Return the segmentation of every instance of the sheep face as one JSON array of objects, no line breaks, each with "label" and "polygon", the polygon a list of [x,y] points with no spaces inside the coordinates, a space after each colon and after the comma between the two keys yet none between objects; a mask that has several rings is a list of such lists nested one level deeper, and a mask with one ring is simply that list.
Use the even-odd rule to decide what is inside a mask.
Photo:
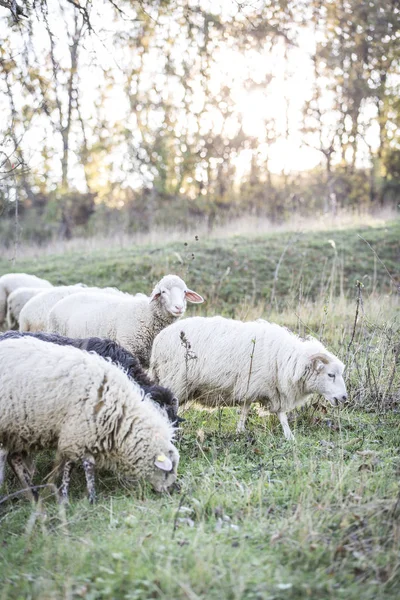
[{"label": "sheep face", "polygon": [[175,447],[171,446],[171,447],[167,455],[162,452],[153,458],[153,464],[148,479],[155,491],[160,493],[168,491],[175,482],[177,475],[177,469],[179,461],[179,455]]},{"label": "sheep face", "polygon": [[119,448],[118,455],[118,467],[114,467],[130,481],[134,482],[141,478],[147,480],[151,485],[155,491],[160,493],[165,492],[175,483],[177,475],[177,469],[179,461],[179,453],[172,443],[162,439],[156,431],[149,440],[142,440],[140,452],[138,449],[138,438],[133,434],[127,435]]},{"label": "sheep face", "polygon": [[343,377],[344,366],[342,362],[338,360],[333,361],[328,355],[322,354],[311,356],[310,392],[318,393],[324,396],[333,406],[337,406],[347,400],[347,392],[345,383]]},{"label": "sheep face", "polygon": [[174,317],[177,318],[183,315],[186,309],[187,301],[194,303],[201,303],[204,301],[202,297],[194,291],[187,288],[183,280],[176,276],[170,276],[170,275],[163,278],[155,287],[150,298],[150,302],[158,302],[163,312],[168,313]]}]

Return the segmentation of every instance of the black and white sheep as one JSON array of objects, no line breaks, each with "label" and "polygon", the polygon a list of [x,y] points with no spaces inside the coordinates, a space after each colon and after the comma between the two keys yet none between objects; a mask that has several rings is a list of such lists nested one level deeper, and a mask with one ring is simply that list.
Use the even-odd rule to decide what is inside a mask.
[{"label": "black and white sheep", "polygon": [[167,275],[161,279],[154,289],[150,297],[140,294],[133,296],[126,295],[120,296],[113,296],[102,294],[90,294],[83,292],[64,299],[57,303],[50,312],[48,322],[48,331],[72,337],[83,337],[96,336],[112,339],[135,355],[139,360],[143,367],[148,367],[153,340],[160,331],[183,315],[186,309],[186,302],[199,303],[203,302],[203,298],[195,292],[189,289],[181,278],[175,275]]},{"label": "black and white sheep", "polygon": [[[156,491],[162,492],[168,490],[176,479],[179,454],[173,443],[174,428],[167,418],[139,388],[131,382],[122,370],[95,354],[84,352],[75,348],[55,345],[32,338],[4,339],[0,346],[0,474],[3,470],[7,454],[21,456],[25,453],[40,449],[57,448],[57,459],[63,470],[62,497],[67,500],[70,470],[75,462],[82,462],[85,472],[90,502],[95,500],[94,466],[108,468],[130,478],[148,480]],[[24,469],[19,473],[23,487],[32,487],[30,469]]]},{"label": "black and white sheep", "polygon": [[141,366],[137,358],[128,351],[111,340],[94,337],[81,339],[79,338],[71,338],[55,334],[39,332],[33,333],[25,332],[10,331],[0,335],[0,342],[7,339],[14,339],[22,337],[31,337],[62,346],[72,346],[76,348],[90,352],[94,352],[104,358],[108,359],[122,368],[130,378],[140,386],[145,394],[150,396],[152,400],[165,410],[170,421],[175,424],[181,421],[177,414],[178,410],[178,399],[174,396],[170,390],[162,386],[153,384],[148,376]]},{"label": "black and white sheep", "polygon": [[243,322],[217,316],[212,318],[193,317],[174,324],[160,332],[154,341],[151,357],[149,375],[156,381],[170,388],[178,397],[181,404],[187,399],[193,398],[205,405],[243,405],[237,431],[243,431],[251,402],[258,401],[273,413],[277,413],[287,439],[293,438],[286,416],[287,412],[305,403],[311,393],[320,393],[335,406],[346,400],[347,396],[343,375],[344,364],[314,338],[303,340],[285,328],[265,321]]}]

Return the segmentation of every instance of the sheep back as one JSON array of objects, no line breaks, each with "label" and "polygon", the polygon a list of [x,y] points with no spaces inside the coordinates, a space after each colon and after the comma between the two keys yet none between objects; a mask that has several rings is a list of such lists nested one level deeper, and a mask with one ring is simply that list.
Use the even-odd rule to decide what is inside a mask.
[{"label": "sheep back", "polygon": [[153,315],[149,298],[145,296],[116,297],[103,294],[90,294],[83,292],[62,300],[54,306],[49,315],[48,328],[51,332],[72,337],[87,337],[94,336],[111,339],[136,356],[143,366],[148,366],[151,348],[155,335],[166,325],[164,320]]},{"label": "sheep back", "polygon": [[35,288],[23,287],[17,289],[10,293],[7,299],[7,325],[9,329],[17,329],[19,325],[19,319],[21,311],[28,301],[38,294],[43,292],[43,288]]},{"label": "sheep back", "polygon": [[[318,340],[303,340],[285,328],[262,320],[246,323],[216,316],[211,318],[193,317],[167,327],[155,338],[151,356],[149,375],[156,381],[170,388],[178,397],[181,404],[193,398],[205,405],[225,404],[231,405],[258,400],[272,412],[286,412],[303,403],[307,397],[302,382],[312,355],[322,351],[334,361],[340,362],[336,357],[328,352]],[[185,339],[180,338],[183,331]]]},{"label": "sheep back", "polygon": [[159,471],[153,464],[159,454],[173,457],[174,471],[169,474],[170,480],[175,480],[179,456],[172,443],[173,427],[147,397],[142,401],[143,394],[138,386],[132,383],[120,369],[96,355],[87,353],[71,347],[62,347],[35,339],[18,338],[4,340],[0,345],[0,444],[11,451],[31,451],[37,448],[57,448],[60,458],[76,461],[83,458],[88,452],[94,456],[97,465],[106,467],[133,477],[147,477],[154,486],[158,481]]},{"label": "sheep back", "polygon": [[154,385],[144,370],[135,356],[112,340],[95,337],[87,338],[72,338],[57,334],[41,332],[21,332],[11,331],[0,335],[0,341],[22,337],[30,337],[62,346],[72,346],[90,352],[94,352],[103,358],[108,359],[121,368],[126,372],[127,376],[141,387],[145,394],[149,394],[152,400],[158,404],[161,408],[166,410],[167,416],[172,423],[176,423],[178,416],[178,400],[175,398],[170,390],[162,386]]},{"label": "sheep back", "polygon": [[46,280],[33,275],[22,273],[9,273],[0,277],[0,326],[2,325],[6,317],[7,305],[7,298],[10,293],[21,287],[29,287],[48,288],[52,287],[52,284]]}]

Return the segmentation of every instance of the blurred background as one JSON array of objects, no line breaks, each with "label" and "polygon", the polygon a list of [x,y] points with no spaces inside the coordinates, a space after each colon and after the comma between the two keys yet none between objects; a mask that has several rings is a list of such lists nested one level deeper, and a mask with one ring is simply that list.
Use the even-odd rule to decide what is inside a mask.
[{"label": "blurred background", "polygon": [[66,0],[22,2],[0,1],[0,237],[3,248],[18,241],[36,244],[87,236],[119,236],[163,230],[191,231],[200,228],[207,232],[245,220],[280,225],[291,219],[366,215],[398,211],[400,192],[400,10],[398,0],[248,0],[152,0]]}]

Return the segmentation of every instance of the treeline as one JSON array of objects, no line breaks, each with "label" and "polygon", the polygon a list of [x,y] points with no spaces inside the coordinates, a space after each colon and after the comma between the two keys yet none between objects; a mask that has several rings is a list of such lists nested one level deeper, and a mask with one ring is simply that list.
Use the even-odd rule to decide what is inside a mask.
[{"label": "treeline", "polygon": [[[0,162],[0,234],[2,241],[12,243],[18,226],[24,239],[40,242],[56,236],[65,238],[84,233],[148,230],[157,225],[192,227],[195,221],[211,227],[247,212],[279,221],[296,212],[313,215],[319,211],[337,212],[342,207],[358,210],[382,205],[396,206],[400,195],[400,10],[396,0],[354,0],[308,1],[267,0],[256,3],[232,3],[232,7],[203,0],[140,1],[130,0],[74,3],[62,0],[58,3],[34,3],[25,18],[5,9],[0,25],[0,104],[8,125],[2,132]],[[279,75],[267,59],[254,65],[258,56],[281,56],[283,65],[295,64],[301,30],[314,40],[311,54],[312,90],[304,105],[298,126],[290,118],[292,97],[282,94],[282,111],[287,115],[283,130],[279,115],[272,111],[260,118],[259,131],[248,133],[236,95],[240,88],[266,96]],[[320,165],[306,172],[270,169],[278,139],[290,139],[293,127],[298,127],[303,148],[312,148],[321,155]],[[246,155],[247,169],[237,167]]]}]

